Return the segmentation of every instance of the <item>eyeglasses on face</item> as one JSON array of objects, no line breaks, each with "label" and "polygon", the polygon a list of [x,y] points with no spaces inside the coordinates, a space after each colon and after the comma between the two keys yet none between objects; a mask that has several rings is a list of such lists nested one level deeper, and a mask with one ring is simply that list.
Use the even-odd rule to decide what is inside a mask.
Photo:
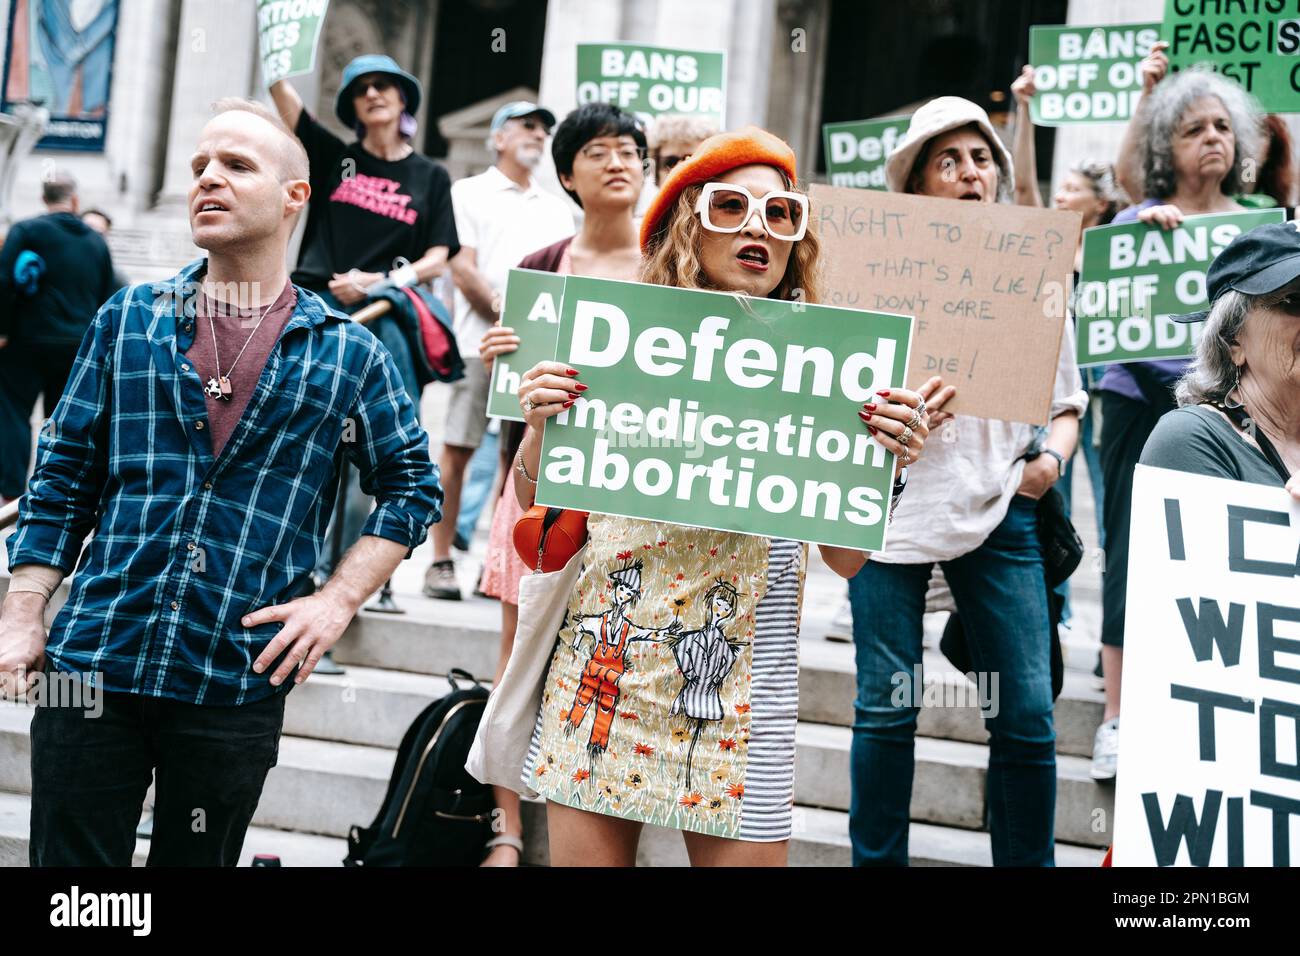
[{"label": "eyeglasses on face", "polygon": [[805,194],[784,190],[776,190],[757,198],[742,185],[717,182],[706,183],[694,209],[705,228],[721,233],[735,233],[741,231],[752,219],[755,213],[759,214],[765,230],[773,237],[787,241],[798,241],[806,235],[808,214],[808,198]]},{"label": "eyeglasses on face", "polygon": [[597,144],[589,144],[579,150],[579,154],[591,162],[602,165],[608,163],[611,155],[616,154],[623,165],[638,166],[645,162],[647,154],[646,148],[630,145],[621,145],[616,149]]},{"label": "eyeglasses on face", "polygon": [[372,87],[381,94],[386,92],[395,86],[393,79],[384,75],[360,77],[354,84],[354,96],[365,96]]},{"label": "eyeglasses on face", "polygon": [[550,135],[551,131],[550,127],[536,117],[523,117],[515,120],[522,128],[530,132],[539,130],[543,131],[546,135]]}]

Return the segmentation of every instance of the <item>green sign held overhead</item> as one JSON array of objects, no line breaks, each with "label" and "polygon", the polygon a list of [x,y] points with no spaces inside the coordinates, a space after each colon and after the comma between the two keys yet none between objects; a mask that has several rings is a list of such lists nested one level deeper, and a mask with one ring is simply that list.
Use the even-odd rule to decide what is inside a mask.
[{"label": "green sign held overhead", "polygon": [[614,43],[577,45],[577,103],[606,102],[635,113],[645,122],[665,113],[701,116],[710,120],[720,129],[724,127],[725,105],[725,53],[685,50]]},{"label": "green sign held overhead", "polygon": [[316,49],[329,0],[257,0],[257,26],[264,81],[268,85],[288,77],[312,73],[315,68]]},{"label": "green sign held overhead", "polygon": [[1168,56],[1173,71],[1204,62],[1239,83],[1259,100],[1265,111],[1277,113],[1300,113],[1300,3],[1295,0],[1167,0],[1161,38],[1169,42]]},{"label": "green sign held overhead", "polygon": [[515,421],[523,421],[517,394],[521,375],[539,362],[552,360],[555,356],[560,306],[563,296],[565,276],[553,273],[513,268],[508,274],[501,314],[501,326],[513,329],[521,343],[514,352],[498,356],[493,364],[487,410],[488,416]]},{"label": "green sign held overhead", "polygon": [[824,124],[823,129],[824,145],[828,176],[832,186],[886,190],[885,160],[904,135],[910,122],[910,114],[873,120]]},{"label": "green sign held overhead", "polygon": [[1285,221],[1284,209],[1272,209],[1249,212],[1190,216],[1172,231],[1139,222],[1084,230],[1082,271],[1075,302],[1078,365],[1082,366],[1191,356],[1201,325],[1174,323],[1168,316],[1205,309],[1207,301],[1205,274],[1214,258],[1239,234],[1262,224]]},{"label": "green sign held overhead", "polygon": [[1031,119],[1037,125],[1059,126],[1078,123],[1125,122],[1132,116],[1142,89],[1139,65],[1159,38],[1160,23],[1122,25],[1054,27],[1030,26],[1029,50],[1037,92],[1030,102]]},{"label": "green sign held overhead", "polygon": [[895,458],[872,439],[856,413],[880,389],[903,386],[913,319],[904,316],[608,280],[567,277],[555,359],[577,369],[588,388],[571,408],[548,420],[545,428],[536,501],[541,504],[876,551],[883,549]]}]

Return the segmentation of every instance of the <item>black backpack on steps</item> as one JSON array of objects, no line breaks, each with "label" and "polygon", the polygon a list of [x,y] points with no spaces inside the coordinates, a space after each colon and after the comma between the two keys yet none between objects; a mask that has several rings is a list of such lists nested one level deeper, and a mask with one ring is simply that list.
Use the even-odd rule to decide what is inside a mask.
[{"label": "black backpack on steps", "polygon": [[[384,801],[370,828],[351,827],[345,866],[476,866],[482,860],[484,845],[491,836],[492,816],[495,804],[491,787],[474,780],[464,767],[490,693],[467,672],[454,668],[447,677],[453,693],[429,705],[410,726],[402,740]],[[455,678],[471,683],[463,690]]]}]

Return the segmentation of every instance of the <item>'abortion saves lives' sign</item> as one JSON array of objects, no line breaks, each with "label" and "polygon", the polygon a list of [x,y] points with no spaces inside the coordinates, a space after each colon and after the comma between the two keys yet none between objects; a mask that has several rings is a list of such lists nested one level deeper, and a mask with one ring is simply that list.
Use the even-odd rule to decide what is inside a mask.
[{"label": "'abortion saves lives' sign", "polygon": [[1159,23],[1108,26],[1030,27],[1030,59],[1034,67],[1037,92],[1030,103],[1032,121],[1038,125],[1066,125],[1075,123],[1124,122],[1131,118],[1141,93],[1140,62],[1159,38]]},{"label": "'abortion saves lives' sign", "polygon": [[1269,222],[1283,222],[1286,214],[1281,208],[1246,212],[1190,216],[1172,231],[1137,222],[1084,230],[1082,271],[1075,301],[1078,361],[1081,366],[1184,357],[1193,353],[1201,324],[1176,324],[1168,316],[1205,309],[1207,301],[1205,274],[1214,258],[1239,234]]},{"label": "'abortion saves lives' sign", "polygon": [[1138,466],[1134,477],[1120,745],[1114,823],[1114,863],[1118,866],[1289,866],[1300,861],[1300,709],[1300,505],[1280,488]]},{"label": "'abortion saves lives' sign", "polygon": [[547,505],[877,551],[883,549],[895,458],[872,439],[856,413],[880,389],[903,386],[913,319],[905,316],[572,276],[566,278],[555,359],[577,369],[588,388],[571,408],[548,420],[545,429],[536,502]]}]

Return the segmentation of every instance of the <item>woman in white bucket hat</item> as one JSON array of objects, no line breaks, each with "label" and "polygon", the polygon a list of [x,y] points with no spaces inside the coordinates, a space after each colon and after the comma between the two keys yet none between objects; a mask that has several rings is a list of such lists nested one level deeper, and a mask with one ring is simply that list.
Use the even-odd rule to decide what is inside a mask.
[{"label": "woman in white bucket hat", "polygon": [[[923,462],[911,468],[909,484],[921,489],[895,517],[887,553],[876,554],[850,582],[858,683],[851,755],[852,792],[849,824],[855,865],[905,865],[908,860],[908,832],[919,690],[896,704],[897,674],[915,674],[922,661],[922,621],[928,584],[935,563],[942,568],[962,621],[974,666],[999,678],[984,715],[991,734],[988,789],[994,865],[1052,865],[1054,852],[1055,742],[1050,664],[1050,624],[1042,553],[1037,532],[1036,502],[1053,484],[1073,449],[1086,399],[1074,357],[1073,335],[1068,325],[1060,348],[1051,410],[1052,420],[1038,456],[1025,460],[1039,435],[1033,426],[964,416],[948,417]],[[939,97],[914,113],[908,132],[886,163],[889,189],[960,201],[1011,203],[1013,194],[1013,161],[980,106],[959,97]]]}]

